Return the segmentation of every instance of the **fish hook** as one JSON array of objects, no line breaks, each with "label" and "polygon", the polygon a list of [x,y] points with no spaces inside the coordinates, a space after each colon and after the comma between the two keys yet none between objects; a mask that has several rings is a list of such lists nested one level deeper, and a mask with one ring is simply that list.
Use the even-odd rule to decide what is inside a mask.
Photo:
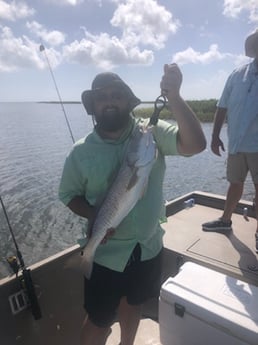
[{"label": "fish hook", "polygon": [[161,95],[157,97],[154,103],[154,111],[151,117],[148,125],[156,125],[158,121],[158,118],[160,113],[165,107],[167,103],[167,100],[165,96],[161,94]]}]

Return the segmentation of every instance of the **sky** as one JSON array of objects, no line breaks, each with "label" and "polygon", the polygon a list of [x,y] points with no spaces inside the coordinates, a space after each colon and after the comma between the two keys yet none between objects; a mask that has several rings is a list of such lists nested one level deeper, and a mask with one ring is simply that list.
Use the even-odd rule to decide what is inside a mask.
[{"label": "sky", "polygon": [[[58,92],[62,101],[80,101],[82,91],[91,88],[91,83],[96,74],[105,71],[112,71],[118,74],[133,90],[142,101],[153,101],[160,93],[160,84],[164,64],[174,62],[178,64],[183,74],[183,83],[181,89],[181,96],[186,100],[219,99],[227,77],[236,67],[252,61],[244,55],[244,44],[246,37],[258,27],[258,0],[20,0],[0,0],[0,102],[47,101],[59,101]],[[40,45],[44,46],[44,50],[39,49]]]}]

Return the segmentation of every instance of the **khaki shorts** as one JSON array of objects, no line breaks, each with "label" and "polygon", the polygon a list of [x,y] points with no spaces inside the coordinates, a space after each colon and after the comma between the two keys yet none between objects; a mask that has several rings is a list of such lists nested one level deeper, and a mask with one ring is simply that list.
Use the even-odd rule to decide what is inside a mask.
[{"label": "khaki shorts", "polygon": [[254,184],[258,184],[258,152],[254,152],[256,153],[243,153],[231,154],[228,156],[227,165],[227,180],[231,183],[244,183],[247,176],[249,170]]}]

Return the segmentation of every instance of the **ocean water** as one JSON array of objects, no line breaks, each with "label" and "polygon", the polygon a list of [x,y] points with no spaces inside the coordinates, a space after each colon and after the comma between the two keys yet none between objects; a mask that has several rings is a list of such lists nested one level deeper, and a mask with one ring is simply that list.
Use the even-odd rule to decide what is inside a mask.
[{"label": "ocean water", "polygon": [[[80,235],[85,224],[84,220],[74,215],[58,200],[57,191],[64,161],[72,145],[72,140],[67,126],[62,108],[59,104],[33,103],[0,103],[0,193],[6,209],[8,217],[24,260],[27,266],[56,253],[75,244]],[[224,195],[227,189],[226,172],[226,154],[222,157],[216,157],[210,150],[210,143],[212,124],[202,124],[208,142],[207,149],[200,154],[189,158],[175,156],[166,158],[167,168],[164,184],[164,199],[169,200],[194,190],[216,193]],[[87,115],[81,104],[66,104],[65,109],[75,140],[79,139],[91,131],[93,126],[91,117]],[[2,209],[0,207],[0,278],[10,273],[5,257],[16,253],[7,223]],[[252,200],[254,196],[254,189],[249,175],[244,188],[243,199]],[[222,131],[222,137],[226,145],[227,142],[226,127]]]}]

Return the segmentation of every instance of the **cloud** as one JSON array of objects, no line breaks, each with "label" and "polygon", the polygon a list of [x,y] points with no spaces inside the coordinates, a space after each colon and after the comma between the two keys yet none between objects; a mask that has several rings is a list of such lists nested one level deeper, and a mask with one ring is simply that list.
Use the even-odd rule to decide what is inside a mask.
[{"label": "cloud", "polygon": [[17,70],[20,67],[33,67],[38,66],[36,67],[42,68],[42,62],[34,52],[33,45],[27,37],[19,38],[15,38],[10,28],[6,27],[2,27],[0,33],[0,70],[5,72]]},{"label": "cloud", "polygon": [[198,63],[204,64],[208,64],[214,61],[221,60],[227,56],[229,55],[227,54],[223,54],[219,52],[217,44],[212,44],[207,52],[201,53],[197,51],[196,51],[191,47],[187,48],[185,51],[179,52],[174,55],[172,59],[172,61],[177,63],[180,65],[191,63],[197,64]]},{"label": "cloud", "polygon": [[129,48],[124,46],[122,42],[117,37],[108,35],[106,32],[99,35],[93,35],[85,31],[86,38],[80,41],[75,41],[64,47],[63,52],[64,57],[69,61],[79,63],[83,65],[94,64],[99,67],[105,69],[109,69],[114,67],[117,65],[125,63],[130,64],[151,64],[153,60],[153,54],[151,51],[147,50],[140,51],[138,47],[133,47]]},{"label": "cloud", "polygon": [[63,6],[66,5],[77,6],[79,4],[84,2],[84,0],[44,0],[45,2],[55,5]]},{"label": "cloud", "polygon": [[[173,18],[172,14],[154,0],[106,0],[114,3],[116,8],[109,22],[112,27],[116,29],[117,34],[113,35],[103,32],[93,34],[83,28],[84,37],[65,45],[61,46],[65,41],[65,36],[61,31],[55,30],[51,31],[37,21],[27,21],[26,26],[29,31],[29,35],[30,39],[26,36],[16,38],[10,30],[10,44],[17,45],[17,52],[13,54],[12,64],[7,61],[2,60],[2,65],[1,70],[13,70],[15,65],[15,60],[17,63],[17,68],[32,66],[42,68],[42,62],[36,48],[40,42],[33,42],[31,38],[34,35],[52,48],[47,53],[52,67],[56,66],[64,60],[71,63],[78,63],[84,65],[95,65],[103,69],[111,69],[119,65],[127,64],[140,65],[151,65],[154,60],[154,51],[163,48],[169,35],[176,32],[180,26],[180,22]],[[81,1],[64,1],[58,1],[59,5],[69,4],[74,6]],[[0,43],[4,50],[7,43],[2,40]],[[32,49],[36,56],[26,53]],[[43,0],[47,2],[56,3],[56,0]],[[60,53],[53,48],[59,46]],[[24,61],[27,55],[28,61]]]},{"label": "cloud", "polygon": [[242,65],[246,64],[250,62],[250,58],[242,54],[241,55],[235,56],[234,57],[234,64],[237,68],[238,67]]},{"label": "cloud", "polygon": [[13,1],[9,2],[1,0],[0,1],[0,18],[5,20],[14,21],[18,19],[25,18],[32,16],[35,14],[35,10],[32,8],[28,7],[28,5],[23,1]]},{"label": "cloud", "polygon": [[157,50],[163,48],[166,40],[171,33],[175,33],[180,25],[179,21],[172,19],[172,14],[166,10],[163,6],[158,5],[156,1],[152,0],[138,0],[116,1],[111,1],[116,3],[117,7],[110,21],[111,25],[121,30],[120,37],[103,33],[93,35],[84,28],[85,38],[80,41],[76,41],[64,47],[64,57],[69,61],[78,62],[82,64],[93,64],[105,69],[110,69],[118,65],[125,64],[138,64],[151,65],[154,60],[154,51],[143,47],[151,47]]},{"label": "cloud", "polygon": [[207,52],[201,53],[196,51],[190,47],[185,50],[186,51],[179,52],[174,55],[172,59],[173,62],[177,63],[181,66],[187,64],[210,64],[217,61],[227,59],[231,59],[232,63],[237,67],[238,67],[246,63],[250,62],[249,58],[242,54],[240,55],[236,55],[229,53],[223,53],[219,52],[218,45],[216,44],[212,44]]},{"label": "cloud", "polygon": [[129,0],[124,3],[119,4],[111,20],[112,25],[121,29],[123,33],[122,36],[122,40],[130,45],[137,45],[138,44],[149,45],[157,49],[163,48],[166,41],[170,33],[175,33],[180,25],[179,21],[175,19],[173,20],[172,14],[162,6],[157,4],[157,2],[153,0]]},{"label": "cloud", "polygon": [[[22,68],[37,68],[42,69],[47,66],[45,61],[40,57],[39,48],[39,44],[32,41],[26,36],[18,37],[18,38],[14,36],[10,28],[6,26],[2,28],[0,25],[0,72],[10,72],[15,71]],[[48,56],[51,61],[51,65],[55,66],[60,63],[61,55],[53,49],[48,50]]]},{"label": "cloud", "polygon": [[249,14],[249,20],[252,22],[258,22],[258,0],[224,0],[224,8],[223,13],[224,15],[229,17],[236,18],[242,13],[240,12],[247,11]]},{"label": "cloud", "polygon": [[64,43],[65,39],[65,35],[61,32],[56,30],[49,31],[42,25],[35,21],[31,21],[33,22],[27,22],[26,25],[27,28],[38,37],[42,39],[45,42],[51,45],[56,46],[60,45],[60,44]]}]

